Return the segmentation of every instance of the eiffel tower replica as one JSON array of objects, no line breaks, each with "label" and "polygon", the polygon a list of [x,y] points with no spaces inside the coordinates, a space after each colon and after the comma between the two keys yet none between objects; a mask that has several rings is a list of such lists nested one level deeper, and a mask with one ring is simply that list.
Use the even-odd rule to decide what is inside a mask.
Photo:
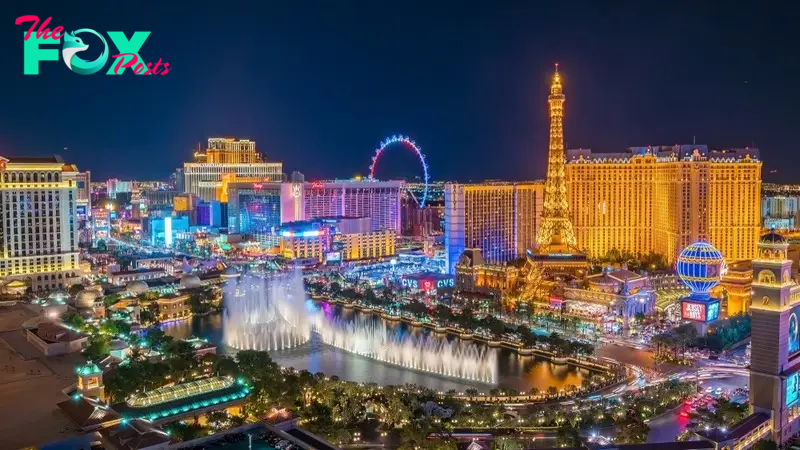
[{"label": "eiffel tower replica", "polygon": [[536,238],[537,250],[530,256],[543,267],[545,273],[550,276],[564,275],[576,277],[585,275],[588,264],[586,253],[578,249],[574,230],[569,215],[565,174],[565,157],[563,123],[565,97],[562,90],[562,86],[557,63],[548,98],[550,122],[549,151],[548,164],[545,186],[543,212]]}]

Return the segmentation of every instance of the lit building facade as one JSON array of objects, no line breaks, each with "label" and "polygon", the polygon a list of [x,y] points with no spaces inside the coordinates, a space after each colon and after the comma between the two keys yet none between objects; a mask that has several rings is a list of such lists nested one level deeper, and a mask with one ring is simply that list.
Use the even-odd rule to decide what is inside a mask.
[{"label": "lit building facade", "polygon": [[91,184],[91,174],[88,170],[84,172],[79,172],[75,173],[77,214],[79,238],[79,242],[84,244],[91,245],[92,241],[91,213],[92,207]]},{"label": "lit building facade", "polygon": [[168,216],[161,218],[151,218],[149,221],[148,234],[151,245],[156,246],[164,246],[171,249],[178,239],[178,235],[188,233],[190,224],[188,217],[184,216],[179,217]]},{"label": "lit building facade", "polygon": [[333,237],[334,231],[332,227],[326,226],[320,222],[310,221],[301,221],[288,223],[283,225],[280,230],[280,253],[284,258],[291,259],[312,259],[322,262],[325,260],[326,255],[332,251]]},{"label": "lit building facade", "polygon": [[355,217],[370,217],[372,231],[391,230],[398,236],[401,232],[401,191],[404,185],[403,181],[384,181],[348,180],[346,181],[334,181],[303,183],[302,195],[292,196],[286,200],[302,201],[302,212],[306,220],[324,217],[344,216]]},{"label": "lit building facade", "polygon": [[65,164],[59,156],[47,158],[0,158],[0,242],[2,254],[0,261],[0,277],[9,280],[17,279],[23,281],[35,291],[68,287],[80,281],[79,264],[77,208],[77,167]]},{"label": "lit building facade", "polygon": [[748,312],[750,307],[753,276],[752,261],[737,261],[727,265],[727,271],[722,276],[720,284],[711,293],[722,300],[722,308],[726,317],[728,317]]},{"label": "lit building facade", "polygon": [[228,228],[230,234],[245,234],[252,235],[257,242],[270,245],[274,244],[274,240],[269,237],[276,234],[282,222],[281,203],[281,183],[233,183],[228,186]]},{"label": "lit building facade", "polygon": [[761,210],[762,224],[764,228],[789,229],[797,229],[797,217],[800,210],[800,197],[794,196],[776,195],[762,196],[761,203]]},{"label": "lit building facade", "polygon": [[780,446],[800,431],[800,344],[798,320],[800,309],[800,286],[791,277],[792,262],[787,258],[788,244],[785,238],[773,232],[761,237],[758,246],[758,255],[753,261],[753,301],[750,309],[752,320],[750,387],[751,412],[765,414],[770,420],[773,438]]},{"label": "lit building facade", "polygon": [[396,234],[391,230],[371,231],[369,218],[329,217],[296,222],[290,222],[280,226],[280,254],[288,259],[314,259],[319,262],[334,263],[349,261],[386,258],[396,254]]},{"label": "lit building facade", "polygon": [[467,249],[461,254],[455,267],[455,288],[457,292],[474,293],[489,295],[500,298],[513,289],[516,285],[520,276],[520,269],[512,265],[487,264],[482,258],[481,249]]},{"label": "lit building facade", "polygon": [[358,233],[346,233],[338,234],[334,239],[334,249],[339,245],[341,249],[342,261],[347,261],[385,258],[396,254],[396,236],[394,232],[390,230],[383,230],[381,231]]},{"label": "lit building facade", "polygon": [[675,145],[677,146],[634,147],[623,153],[596,153],[583,149],[567,151],[566,178],[572,220],[579,248],[585,249],[591,257],[601,257],[612,249],[634,253],[661,253],[672,263],[680,251],[688,245],[701,239],[714,242],[728,261],[753,259],[760,230],[761,163],[757,149],[709,150],[705,145]]},{"label": "lit building facade", "polygon": [[501,264],[524,256],[527,249],[534,248],[542,210],[544,187],[543,183],[498,183],[464,184],[447,183],[444,190],[445,203],[444,210],[445,227],[444,238],[448,270],[450,274],[455,274],[455,265],[466,248],[477,248],[481,250],[483,260],[488,264]]},{"label": "lit building facade", "polygon": [[194,195],[204,201],[225,201],[227,193],[224,184],[239,181],[281,181],[283,176],[282,171],[282,164],[278,162],[264,162],[261,154],[256,152],[254,141],[243,140],[239,141],[229,138],[209,138],[207,150],[203,153],[195,152],[195,162],[184,163],[184,176],[186,193]]}]

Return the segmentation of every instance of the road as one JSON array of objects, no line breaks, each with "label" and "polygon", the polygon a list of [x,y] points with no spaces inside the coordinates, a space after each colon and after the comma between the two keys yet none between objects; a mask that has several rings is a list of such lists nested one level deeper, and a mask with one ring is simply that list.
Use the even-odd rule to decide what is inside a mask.
[{"label": "road", "polygon": [[[673,442],[676,436],[680,434],[685,428],[690,419],[680,416],[680,412],[685,408],[682,406],[649,422],[651,430],[648,439],[648,443]],[[714,373],[714,377],[710,379],[702,381],[701,387],[704,389],[710,387],[714,389],[721,388],[727,391],[732,391],[738,388],[748,385],[750,376],[734,375],[719,373]]]}]

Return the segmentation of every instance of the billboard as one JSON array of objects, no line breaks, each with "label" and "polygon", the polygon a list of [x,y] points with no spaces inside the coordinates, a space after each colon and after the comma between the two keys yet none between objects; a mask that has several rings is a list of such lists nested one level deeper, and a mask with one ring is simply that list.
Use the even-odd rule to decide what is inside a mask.
[{"label": "billboard", "polygon": [[795,405],[800,397],[800,372],[796,372],[793,374],[788,376],[785,382],[785,406],[788,407]]},{"label": "billboard", "polygon": [[326,253],[325,258],[326,264],[338,264],[342,262],[342,253],[337,251],[335,252],[330,252]]},{"label": "billboard", "polygon": [[789,317],[788,330],[788,355],[791,356],[800,351],[800,340],[798,335],[799,327],[798,314],[800,314],[800,306],[795,306],[792,310]]},{"label": "billboard", "polygon": [[718,319],[719,315],[720,303],[716,298],[709,301],[695,301],[686,299],[681,301],[681,315],[684,320],[699,322],[710,322]]}]

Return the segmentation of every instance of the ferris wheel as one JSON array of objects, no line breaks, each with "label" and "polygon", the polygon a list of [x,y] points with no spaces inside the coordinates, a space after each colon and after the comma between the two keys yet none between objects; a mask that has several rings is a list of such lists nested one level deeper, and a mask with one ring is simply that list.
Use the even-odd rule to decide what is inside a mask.
[{"label": "ferris wheel", "polygon": [[369,171],[369,180],[374,182],[377,163],[380,157],[388,148],[399,147],[404,147],[414,152],[419,159],[423,170],[423,177],[424,187],[423,194],[421,199],[414,197],[421,208],[425,206],[427,198],[429,186],[429,178],[428,167],[426,159],[419,146],[408,136],[396,135],[385,139],[375,151],[372,160]]}]

